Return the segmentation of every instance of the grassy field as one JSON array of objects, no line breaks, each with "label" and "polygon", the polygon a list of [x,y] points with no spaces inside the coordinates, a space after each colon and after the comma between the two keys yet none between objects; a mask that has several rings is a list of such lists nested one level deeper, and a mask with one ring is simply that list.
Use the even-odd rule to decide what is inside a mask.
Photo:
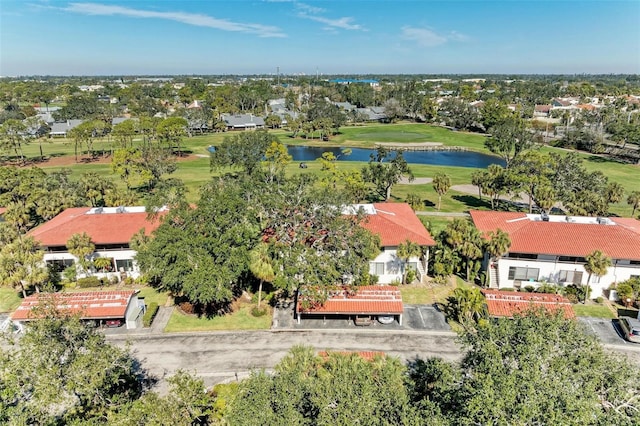
[{"label": "grassy field", "polygon": [[12,312],[19,306],[22,301],[21,295],[12,288],[0,287],[0,313]]},{"label": "grassy field", "polygon": [[581,304],[575,304],[572,306],[576,316],[601,318],[610,319],[615,318],[616,314],[606,305],[601,305],[589,304],[585,305]]},{"label": "grassy field", "polygon": [[269,329],[272,321],[272,312],[270,308],[266,315],[259,317],[254,317],[251,313],[252,304],[244,304],[236,311],[230,314],[209,319],[203,317],[199,318],[194,315],[187,315],[175,308],[164,331],[170,332],[233,330],[256,330]]},{"label": "grassy field", "polygon": [[[481,152],[485,152],[483,135],[451,131],[444,128],[412,123],[400,123],[342,127],[340,133],[327,142],[316,139],[290,138],[290,132],[283,130],[272,131],[284,144],[328,146],[372,147],[377,142],[440,142],[446,145],[461,146]],[[198,197],[198,188],[217,173],[210,171],[208,158],[200,156],[208,155],[207,148],[211,145],[216,145],[232,133],[218,133],[186,138],[183,145],[185,150],[198,156],[185,161],[178,162],[178,168],[173,176],[182,179],[189,190],[189,201],[196,201]],[[588,170],[600,170],[612,180],[621,183],[627,192],[640,188],[640,166],[629,165],[588,154],[580,154]],[[479,200],[477,196],[450,190],[442,199],[441,212],[459,212],[474,209],[489,209],[488,200]],[[453,185],[470,183],[471,175],[476,169],[471,168],[413,164],[411,167],[416,177],[431,177],[440,171],[450,175]],[[397,201],[404,201],[409,193],[416,193],[424,199],[424,211],[436,211],[437,196],[431,184],[415,185],[399,185],[394,186],[392,193],[393,199]],[[73,142],[67,139],[49,139],[42,143],[43,154],[53,157],[73,156]],[[109,177],[123,187],[117,176],[111,174],[109,164],[92,163],[73,163],[66,167],[73,171],[73,177],[79,177],[83,172],[92,171]],[[322,174],[320,162],[310,161],[307,169],[299,169],[297,163],[290,164],[287,170],[287,174],[307,173]],[[620,203],[611,205],[611,213],[626,217],[632,210],[623,199]],[[361,162],[338,162],[337,167],[342,170],[352,170],[361,168],[367,163]],[[25,148],[26,156],[32,158],[39,155],[39,143],[32,143]],[[110,150],[113,144],[109,139],[95,143],[96,149]],[[42,167],[48,170],[59,170],[64,166],[48,166],[42,163]],[[556,148],[544,147],[542,151],[560,151]]]}]

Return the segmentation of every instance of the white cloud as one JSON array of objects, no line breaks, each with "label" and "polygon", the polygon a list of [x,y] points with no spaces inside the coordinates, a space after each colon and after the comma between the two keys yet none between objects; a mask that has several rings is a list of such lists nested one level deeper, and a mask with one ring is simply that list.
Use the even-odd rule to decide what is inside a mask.
[{"label": "white cloud", "polygon": [[62,10],[70,12],[94,16],[123,16],[135,18],[150,18],[170,20],[182,23],[189,25],[212,28],[224,31],[241,32],[245,33],[256,34],[261,37],[287,37],[279,28],[260,24],[244,23],[235,22],[206,15],[180,12],[162,12],[130,8],[121,6],[101,4],[97,3],[71,3]]},{"label": "white cloud", "polygon": [[468,37],[456,31],[451,31],[447,34],[440,34],[428,28],[419,28],[407,26],[402,28],[402,38],[413,41],[422,46],[427,47],[431,47],[441,45],[449,41],[467,41]]},{"label": "white cloud", "polygon": [[318,7],[313,6],[303,3],[297,2],[297,0],[294,4],[296,8],[305,12],[315,14],[322,13],[326,11],[325,9]]},{"label": "white cloud", "polygon": [[326,25],[331,28],[336,28],[348,30],[365,30],[362,26],[358,24],[353,24],[353,18],[349,17],[345,17],[333,19],[320,16],[311,15],[303,13],[300,13],[299,16],[303,18],[311,20],[322,23]]}]

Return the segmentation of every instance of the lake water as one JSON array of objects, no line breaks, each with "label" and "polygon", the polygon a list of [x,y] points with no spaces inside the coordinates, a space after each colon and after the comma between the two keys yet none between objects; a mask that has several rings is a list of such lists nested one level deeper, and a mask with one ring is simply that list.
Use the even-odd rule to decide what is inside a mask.
[{"label": "lake water", "polygon": [[[421,164],[451,166],[479,168],[486,168],[492,164],[505,165],[504,161],[498,157],[471,151],[408,151],[403,153],[405,159],[408,163],[415,164]],[[347,156],[342,154],[342,148],[338,147],[319,147],[297,146],[287,146],[289,154],[293,157],[293,161],[300,162],[311,162],[321,157],[324,152],[332,152],[338,159],[338,161],[353,161],[368,162],[371,154],[375,154],[375,150],[371,149],[355,148],[351,148],[351,154]],[[209,150],[214,151],[213,146]]]},{"label": "lake water", "polygon": [[[407,163],[480,168],[486,168],[492,164],[506,165],[499,157],[470,151],[408,151],[402,153]],[[329,151],[338,157],[338,161],[356,161],[369,162],[371,153],[375,155],[376,150],[359,148],[351,148],[352,152],[348,157],[343,155],[340,147],[317,147],[295,146],[288,146],[288,152],[292,156],[294,161],[312,161],[322,156],[322,153]]]}]

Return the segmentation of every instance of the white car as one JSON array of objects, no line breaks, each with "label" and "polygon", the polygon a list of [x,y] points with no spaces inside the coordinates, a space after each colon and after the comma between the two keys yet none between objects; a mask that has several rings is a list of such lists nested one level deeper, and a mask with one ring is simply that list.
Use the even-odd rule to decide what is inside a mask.
[{"label": "white car", "polygon": [[395,317],[392,315],[379,315],[377,318],[378,322],[385,325],[390,324],[391,324],[395,321]]}]

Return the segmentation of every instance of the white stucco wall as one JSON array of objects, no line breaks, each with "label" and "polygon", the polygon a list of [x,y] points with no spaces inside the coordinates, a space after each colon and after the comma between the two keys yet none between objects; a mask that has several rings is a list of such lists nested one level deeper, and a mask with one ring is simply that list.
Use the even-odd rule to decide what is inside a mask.
[{"label": "white stucco wall", "polygon": [[[519,267],[540,268],[538,281],[528,284],[523,281],[521,286],[530,285],[537,286],[539,282],[544,281],[552,283],[557,283],[561,270],[582,272],[582,282],[579,284],[587,284],[588,276],[583,264],[532,260],[524,260],[501,258],[498,262],[498,274],[499,288],[515,287],[514,280],[508,280],[509,267]],[[624,281],[628,279],[633,275],[640,275],[640,265],[614,265],[609,268],[607,274],[599,278],[592,276],[590,285],[591,289],[591,298],[604,297],[603,291],[609,288],[612,284]]]},{"label": "white stucco wall", "polygon": [[[370,273],[378,276],[378,284],[389,284],[395,281],[402,281],[403,275],[402,261],[397,256],[397,247],[386,247],[382,251],[374,260],[370,261]],[[372,265],[374,263],[384,263],[384,274],[377,274]],[[420,262],[419,258],[415,257],[411,257],[408,262]]]}]

